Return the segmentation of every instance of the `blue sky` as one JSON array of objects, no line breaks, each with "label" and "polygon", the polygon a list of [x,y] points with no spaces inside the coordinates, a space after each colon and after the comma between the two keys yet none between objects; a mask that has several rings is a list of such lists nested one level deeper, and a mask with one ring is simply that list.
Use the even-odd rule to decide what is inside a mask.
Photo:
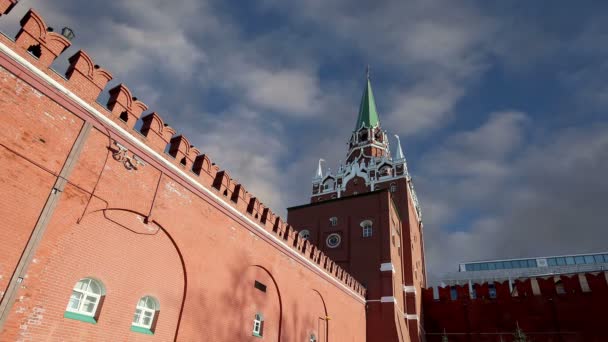
[{"label": "blue sky", "polygon": [[62,72],[70,55],[81,47],[115,76],[110,86],[122,82],[171,125],[282,215],[286,207],[307,202],[317,158],[324,158],[333,169],[345,155],[346,143],[355,122],[367,64],[371,65],[373,87],[382,125],[391,135],[399,133],[422,205],[429,273],[432,278],[456,269],[459,261],[607,250],[608,136],[608,10],[606,2],[508,2],[427,0],[423,1],[379,1],[311,0],[295,2],[274,0],[244,1],[182,0],[115,1],[79,0],[22,0],[9,16],[0,17],[0,30],[14,36],[19,20],[29,7],[35,8],[56,29],[69,25],[77,34],[72,46],[53,66]]}]

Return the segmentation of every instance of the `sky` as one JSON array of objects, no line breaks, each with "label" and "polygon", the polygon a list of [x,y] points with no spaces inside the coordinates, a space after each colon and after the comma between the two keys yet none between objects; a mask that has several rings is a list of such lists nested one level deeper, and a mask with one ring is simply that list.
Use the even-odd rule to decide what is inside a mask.
[{"label": "sky", "polygon": [[390,135],[399,134],[422,208],[428,273],[431,283],[446,272],[457,271],[458,262],[498,258],[524,257],[608,251],[608,53],[608,3],[601,1],[502,2],[443,0],[308,0],[304,1],[128,0],[22,0],[9,15],[0,17],[0,30],[11,37],[17,32],[19,20],[31,6],[57,31],[69,25],[76,34],[73,44],[52,66],[64,73],[68,57],[81,48],[115,77],[108,87],[124,82],[134,94],[173,127],[283,217],[287,207],[307,203],[317,160],[322,157],[333,170],[346,154],[346,144],[355,123],[367,65],[371,65],[371,78],[381,123]]}]

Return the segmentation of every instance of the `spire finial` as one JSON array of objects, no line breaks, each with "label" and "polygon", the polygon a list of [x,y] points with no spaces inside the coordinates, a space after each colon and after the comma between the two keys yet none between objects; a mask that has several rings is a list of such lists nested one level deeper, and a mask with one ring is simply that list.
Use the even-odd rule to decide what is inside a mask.
[{"label": "spire finial", "polygon": [[371,69],[369,64],[367,64],[366,69],[366,79],[369,80],[370,80],[370,69]]},{"label": "spire finial", "polygon": [[405,159],[402,149],[400,139],[401,138],[397,135],[395,135],[395,137],[397,141],[397,149],[395,157],[396,162],[397,161]]},{"label": "spire finial", "polygon": [[326,161],[324,159],[320,159],[319,158],[317,171],[315,177],[318,178],[323,178],[322,167],[321,163]]}]

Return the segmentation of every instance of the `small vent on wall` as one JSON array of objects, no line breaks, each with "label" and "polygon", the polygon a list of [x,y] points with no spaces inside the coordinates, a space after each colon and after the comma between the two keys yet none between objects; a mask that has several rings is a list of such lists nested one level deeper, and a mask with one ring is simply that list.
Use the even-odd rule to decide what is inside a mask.
[{"label": "small vent on wall", "polygon": [[266,292],[267,287],[265,286],[267,285],[265,285],[260,282],[256,280],[254,284],[254,287],[259,290],[263,292]]}]

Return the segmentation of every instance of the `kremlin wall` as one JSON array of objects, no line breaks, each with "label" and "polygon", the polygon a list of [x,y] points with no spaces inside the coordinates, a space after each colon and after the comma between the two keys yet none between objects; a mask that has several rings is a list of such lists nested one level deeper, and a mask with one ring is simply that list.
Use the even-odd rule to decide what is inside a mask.
[{"label": "kremlin wall", "polygon": [[608,341],[605,310],[608,305],[608,285],[605,272],[578,273],[571,276],[543,276],[514,281],[510,286],[509,281],[478,284],[438,287],[435,292],[433,288],[422,290],[426,336],[428,342],[443,342],[447,336],[449,341],[460,342],[488,342],[513,341],[517,325],[523,331],[528,341],[541,342],[599,342]]}]

